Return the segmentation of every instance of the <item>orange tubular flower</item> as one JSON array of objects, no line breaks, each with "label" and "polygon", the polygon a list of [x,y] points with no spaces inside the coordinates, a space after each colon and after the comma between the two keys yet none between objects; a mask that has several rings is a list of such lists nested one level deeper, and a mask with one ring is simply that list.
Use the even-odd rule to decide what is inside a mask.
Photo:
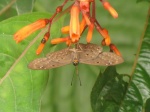
[{"label": "orange tubular flower", "polygon": [[89,9],[90,5],[88,0],[88,2],[86,1],[80,1],[80,6],[82,13],[83,16],[85,20],[87,25],[90,25],[91,23],[91,22],[87,14],[89,13]]},{"label": "orange tubular flower", "polygon": [[47,19],[41,19],[37,21],[24,27],[18,31],[14,34],[14,39],[17,43],[21,41],[31,34],[32,33],[37,30],[45,27],[49,22],[49,20]]},{"label": "orange tubular flower", "polygon": [[116,18],[118,17],[118,14],[114,8],[107,2],[103,2],[103,5],[106,10],[108,10],[113,17]]},{"label": "orange tubular flower", "polygon": [[70,38],[71,37],[66,37],[62,38],[58,38],[54,39],[51,40],[51,44],[58,44],[63,42],[67,42]]},{"label": "orange tubular flower", "polygon": [[45,33],[44,37],[41,42],[41,43],[36,51],[36,54],[39,55],[42,51],[45,45],[45,44],[49,38],[50,37],[50,33],[48,32],[46,33]]},{"label": "orange tubular flower", "polygon": [[86,22],[83,16],[81,23],[80,21],[80,33],[81,35],[83,31],[86,26]]},{"label": "orange tubular flower", "polygon": [[102,41],[102,45],[104,45],[109,46],[111,42],[111,40],[107,30],[105,29],[98,29],[99,33],[103,36],[104,40]]},{"label": "orange tubular flower", "polygon": [[90,42],[92,38],[93,31],[94,27],[94,24],[90,24],[92,25],[89,25],[89,28],[87,36],[87,43],[91,43]]},{"label": "orange tubular flower", "polygon": [[71,40],[74,44],[74,42],[78,42],[78,41],[80,37],[80,32],[79,17],[79,8],[77,4],[75,3],[72,7],[70,13],[71,17],[70,22],[70,29],[69,31],[70,33],[69,32]]},{"label": "orange tubular flower", "polygon": [[[86,25],[86,20],[85,22],[84,16],[82,20],[80,23],[80,35],[82,33]],[[61,28],[61,32],[64,34],[69,34],[70,28],[70,26],[66,26]]]}]

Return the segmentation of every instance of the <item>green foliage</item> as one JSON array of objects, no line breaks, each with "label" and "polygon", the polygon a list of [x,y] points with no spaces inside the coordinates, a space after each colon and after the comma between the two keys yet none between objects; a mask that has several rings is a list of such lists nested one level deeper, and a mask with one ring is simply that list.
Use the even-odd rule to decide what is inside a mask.
[{"label": "green foliage", "polygon": [[[148,20],[146,24],[146,27],[144,35],[141,39],[141,44],[143,45],[139,46],[139,47],[134,66],[133,71],[132,75],[131,73],[132,80],[130,81],[128,87],[127,85],[123,80],[124,75],[118,77],[122,77],[122,78],[118,78],[117,85],[116,84],[116,80],[114,80],[117,76],[114,75],[119,75],[112,69],[114,68],[108,68],[101,76],[101,73],[97,80],[93,89],[91,96],[92,105],[94,112],[100,112],[98,111],[105,112],[117,112],[115,111],[124,112],[143,112],[145,109],[145,112],[149,112],[150,102],[149,104],[150,90],[150,54],[150,39],[149,35],[150,25],[150,11],[148,15]],[[115,100],[118,98],[119,96],[119,100]],[[114,89],[114,85],[116,85],[115,87]],[[111,81],[113,82],[108,82]]]},{"label": "green foliage", "polygon": [[116,71],[115,67],[111,66],[113,67],[108,67],[103,74],[101,72],[99,75],[91,93],[91,104],[94,112],[117,112],[120,108],[120,106],[123,100],[126,93],[130,77],[131,76],[125,75],[119,75]]},{"label": "green foliage", "polygon": [[[40,71],[32,71],[28,70],[27,65],[29,61],[35,57],[34,53],[31,57],[31,52],[35,52],[34,51],[35,47],[35,46],[31,47],[29,51],[27,52],[25,56],[20,54],[22,54],[22,53],[26,48],[30,41],[31,40],[27,40],[22,43],[17,45],[14,41],[12,37],[15,31],[23,26],[32,22],[36,20],[38,18],[47,17],[50,15],[39,13],[36,14],[19,16],[14,18],[9,19],[0,23],[1,24],[0,31],[0,37],[1,41],[0,48],[1,46],[0,53],[0,80],[0,101],[1,105],[0,106],[0,110],[3,112],[17,112],[35,111],[39,111],[40,104],[40,100],[42,95],[42,93],[46,85],[48,77],[48,75],[46,75],[46,72]],[[36,33],[31,36],[33,37],[37,35],[37,33]]]},{"label": "green foliage", "polygon": [[137,0],[137,2],[144,2],[142,1],[150,2],[150,0]]},{"label": "green foliage", "polygon": [[[141,3],[137,4],[133,1],[129,0],[117,2],[110,0],[111,4],[119,11],[119,18],[115,20],[102,8],[98,1],[97,13],[97,17],[103,27],[107,28],[111,36],[113,43],[117,45],[123,56],[125,61],[123,64],[112,67],[105,68],[94,66],[79,64],[79,73],[82,83],[81,87],[79,83],[78,76],[74,78],[72,87],[71,84],[70,86],[72,77],[75,71],[74,65],[70,65],[50,70],[31,70],[27,68],[28,63],[35,58],[44,57],[48,52],[52,52],[67,47],[63,44],[55,46],[50,45],[48,41],[42,54],[38,56],[35,53],[41,39],[46,31],[45,29],[34,33],[18,44],[16,44],[13,38],[14,33],[21,28],[41,18],[50,18],[52,14],[46,13],[34,13],[24,14],[25,13],[33,11],[46,11],[48,10],[54,12],[56,7],[64,1],[48,0],[29,0],[28,2],[25,0],[17,0],[17,2],[13,4],[5,11],[0,15],[0,20],[4,20],[0,24],[0,100],[0,112],[64,112],[93,112],[116,112],[149,112],[150,102],[149,104],[150,92],[150,54],[149,56],[150,50],[149,24],[150,20],[148,15],[148,19],[143,37],[139,40],[141,33],[143,30],[143,26],[146,16],[147,11],[146,4]],[[63,18],[61,18],[52,25],[51,34],[51,38],[61,37],[60,29],[63,25]],[[0,10],[2,10],[14,0],[0,0]],[[92,43],[99,44],[101,40],[101,38],[97,32],[94,32]],[[81,42],[85,43],[86,32],[81,39]],[[132,69],[131,76],[121,74],[129,74]],[[67,24],[69,23],[69,19],[66,15]],[[23,14],[15,17],[9,18],[18,14]],[[141,2],[145,0],[137,0]],[[139,42],[141,43],[137,49]],[[132,67],[134,59],[134,67]],[[90,97],[91,99],[91,106],[90,103]],[[106,70],[100,73],[104,69]],[[136,57],[133,55],[136,54]]]},{"label": "green foliage", "polygon": [[32,12],[34,3],[34,0],[17,0],[16,2],[16,6],[18,14],[23,14],[28,12]]},{"label": "green foliage", "polygon": [[145,112],[149,112],[150,110],[150,98],[146,100],[145,111]]}]

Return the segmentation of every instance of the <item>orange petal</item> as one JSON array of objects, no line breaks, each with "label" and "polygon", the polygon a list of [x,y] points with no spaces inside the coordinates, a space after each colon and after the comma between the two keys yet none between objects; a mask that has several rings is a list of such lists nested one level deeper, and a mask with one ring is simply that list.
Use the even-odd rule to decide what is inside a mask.
[{"label": "orange petal", "polygon": [[47,19],[41,19],[37,21],[24,27],[18,31],[14,34],[14,39],[17,43],[21,41],[35,31],[44,27],[49,23],[49,20]]},{"label": "orange petal", "polygon": [[68,26],[63,27],[61,28],[61,32],[64,34],[69,34],[69,31],[70,27]]},{"label": "orange petal", "polygon": [[46,44],[41,43],[36,51],[36,54],[39,55],[42,51],[45,45]]},{"label": "orange petal", "polygon": [[83,16],[81,23],[80,21],[80,33],[81,35],[86,25],[86,22]]}]

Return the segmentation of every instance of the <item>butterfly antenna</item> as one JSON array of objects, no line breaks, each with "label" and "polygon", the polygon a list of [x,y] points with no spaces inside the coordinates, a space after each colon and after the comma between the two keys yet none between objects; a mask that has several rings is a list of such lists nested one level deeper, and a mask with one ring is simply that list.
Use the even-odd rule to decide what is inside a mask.
[{"label": "butterfly antenna", "polygon": [[79,74],[78,66],[74,66],[76,67],[76,75],[78,76],[80,84],[81,87],[82,85],[81,80]]},{"label": "butterfly antenna", "polygon": [[73,75],[71,83],[71,87],[73,85],[74,75],[76,70],[76,75],[78,76],[80,84],[81,87],[82,85],[81,81],[78,70],[78,66],[75,66],[76,68]]},{"label": "butterfly antenna", "polygon": [[[72,77],[71,86],[73,85],[74,74],[76,73],[74,73]],[[75,72],[75,71],[74,70],[74,72]]]}]

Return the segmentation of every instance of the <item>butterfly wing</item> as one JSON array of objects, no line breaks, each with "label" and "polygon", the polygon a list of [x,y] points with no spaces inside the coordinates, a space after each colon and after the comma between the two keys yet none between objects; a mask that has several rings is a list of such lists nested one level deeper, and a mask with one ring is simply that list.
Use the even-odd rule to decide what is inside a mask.
[{"label": "butterfly wing", "polygon": [[86,44],[81,44],[80,42],[79,46],[79,50],[80,48],[81,52],[79,52],[79,59],[84,60],[90,60],[97,57],[102,51],[102,47],[98,45],[90,43]]},{"label": "butterfly wing", "polygon": [[55,68],[69,64],[72,62],[71,54],[70,50],[69,52],[67,47],[66,49],[61,50],[51,53],[47,54],[46,57],[42,58],[40,58],[36,59],[29,63],[28,68],[32,69],[36,69],[40,70],[47,69]]},{"label": "butterfly wing", "polygon": [[68,49],[70,48],[66,48],[52,53],[48,53],[46,56],[47,58],[53,60],[55,62],[63,63],[67,63],[71,61],[72,59],[72,54],[71,56],[72,52],[72,51]]},{"label": "butterfly wing", "polygon": [[97,56],[97,57],[90,60],[87,60],[81,59],[80,62],[81,63],[95,65],[106,66],[110,66],[122,63],[124,61],[122,57],[115,54],[116,53],[110,52],[103,52],[101,53]]}]

